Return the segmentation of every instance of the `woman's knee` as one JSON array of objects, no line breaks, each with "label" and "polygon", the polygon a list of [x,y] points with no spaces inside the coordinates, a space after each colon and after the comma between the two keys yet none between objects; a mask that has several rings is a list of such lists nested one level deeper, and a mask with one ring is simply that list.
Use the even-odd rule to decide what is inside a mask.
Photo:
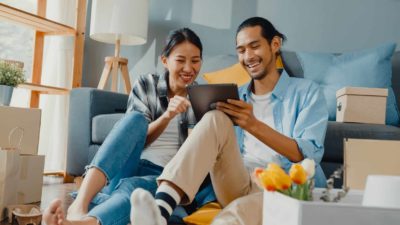
[{"label": "woman's knee", "polygon": [[157,184],[155,180],[155,177],[149,176],[145,176],[143,177],[133,177],[121,179],[119,183],[116,188],[116,191],[120,193],[126,193],[129,197],[131,193],[137,188],[141,188],[146,190],[154,194],[157,188]]},{"label": "woman's knee", "polygon": [[142,113],[136,112],[128,112],[120,122],[121,123],[127,128],[131,129],[133,128],[138,131],[141,130],[143,130],[147,132],[148,124],[147,120],[146,119]]}]

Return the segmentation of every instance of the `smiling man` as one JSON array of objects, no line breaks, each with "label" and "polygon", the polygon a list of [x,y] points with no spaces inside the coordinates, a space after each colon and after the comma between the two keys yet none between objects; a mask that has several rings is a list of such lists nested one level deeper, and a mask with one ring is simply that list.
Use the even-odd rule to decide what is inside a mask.
[{"label": "smiling man", "polygon": [[[328,114],[325,102],[317,84],[307,80],[289,77],[286,72],[277,69],[276,60],[280,53],[281,43],[285,38],[267,19],[254,17],[246,20],[237,28],[236,47],[239,61],[252,79],[250,83],[241,87],[239,91],[241,100],[228,100],[228,103],[218,102],[217,110],[207,113],[194,129],[176,155],[167,165],[158,180],[159,185],[155,199],[145,190],[136,190],[131,197],[131,221],[133,225],[165,225],[176,204],[186,204],[192,201],[205,177],[210,173],[212,182],[218,201],[224,208],[212,224],[262,224],[262,191],[255,183],[251,174],[255,167],[264,167],[271,162],[279,163],[287,171],[293,163],[301,162],[305,158],[312,158],[317,164],[315,179],[316,186],[325,186],[325,177],[319,164],[323,155],[323,145],[327,124]],[[239,126],[234,128],[232,121]]]}]

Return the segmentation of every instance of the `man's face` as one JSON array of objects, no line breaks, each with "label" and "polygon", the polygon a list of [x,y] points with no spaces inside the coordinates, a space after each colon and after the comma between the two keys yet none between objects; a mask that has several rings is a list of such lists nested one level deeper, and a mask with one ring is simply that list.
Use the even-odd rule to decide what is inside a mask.
[{"label": "man's face", "polygon": [[275,65],[276,57],[276,53],[280,47],[280,41],[278,37],[276,37],[272,40],[270,45],[268,42],[261,34],[261,26],[255,26],[253,27],[247,27],[243,29],[237,34],[236,41],[236,48],[238,56],[239,61],[253,79],[257,80],[261,80],[266,77],[268,73],[276,69],[276,63]]}]

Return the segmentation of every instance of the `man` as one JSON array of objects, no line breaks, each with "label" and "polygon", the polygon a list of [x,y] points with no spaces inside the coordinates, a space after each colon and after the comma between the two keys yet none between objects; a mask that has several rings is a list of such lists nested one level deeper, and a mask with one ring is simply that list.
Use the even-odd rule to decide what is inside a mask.
[{"label": "man", "polygon": [[[239,61],[246,70],[252,79],[250,83],[241,87],[239,91],[241,100],[228,100],[228,103],[218,102],[217,110],[207,113],[194,129],[175,157],[170,161],[158,179],[159,185],[155,199],[147,192],[140,190],[133,192],[131,199],[131,221],[133,225],[139,224],[144,225],[150,224],[165,225],[176,204],[186,204],[192,201],[204,178],[210,173],[212,182],[218,202],[225,208],[211,224],[261,224],[262,218],[262,191],[255,183],[250,175],[255,167],[264,167],[271,162],[279,163],[284,169],[288,170],[292,163],[297,163],[306,158],[312,158],[317,164],[315,179],[317,186],[325,186],[325,177],[319,165],[323,155],[323,145],[327,124],[328,114],[325,102],[318,86],[312,82],[304,79],[290,78],[285,71],[279,71],[276,67],[276,59],[280,52],[281,43],[284,37],[268,20],[258,17],[246,19],[238,28],[236,36],[236,48]],[[232,121],[238,125],[235,132]]]}]

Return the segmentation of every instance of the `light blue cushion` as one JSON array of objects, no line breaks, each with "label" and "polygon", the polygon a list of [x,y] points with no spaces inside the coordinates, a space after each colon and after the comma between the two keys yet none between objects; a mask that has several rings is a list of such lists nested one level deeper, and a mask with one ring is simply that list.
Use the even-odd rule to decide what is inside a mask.
[{"label": "light blue cushion", "polygon": [[329,120],[336,121],[336,91],[345,86],[361,87],[389,88],[389,93],[387,101],[386,124],[395,125],[399,124],[399,113],[391,83],[392,73],[392,68],[391,59],[397,44],[392,43],[379,46],[375,48],[349,53],[338,54],[322,53],[314,53],[296,52],[304,72],[304,78],[313,80],[320,85],[327,101],[329,112]]}]

